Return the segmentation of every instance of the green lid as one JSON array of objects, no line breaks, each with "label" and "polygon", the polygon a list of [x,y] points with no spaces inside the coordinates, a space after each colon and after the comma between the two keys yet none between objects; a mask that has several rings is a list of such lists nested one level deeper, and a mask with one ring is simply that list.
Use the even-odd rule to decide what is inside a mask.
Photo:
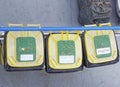
[{"label": "green lid", "polygon": [[75,61],[75,44],[73,40],[60,40],[60,42],[59,40],[57,44],[58,50],[58,62],[61,64],[65,64],[74,63]]},{"label": "green lid", "polygon": [[36,58],[36,43],[35,38],[31,37],[18,37],[16,40],[16,53],[17,61],[22,62],[30,62],[31,60],[31,62],[35,60]]},{"label": "green lid", "polygon": [[94,43],[96,52],[96,56],[97,58],[101,58],[110,57],[111,55],[111,47],[110,40],[108,35],[98,35],[100,36],[95,36],[94,39]]}]

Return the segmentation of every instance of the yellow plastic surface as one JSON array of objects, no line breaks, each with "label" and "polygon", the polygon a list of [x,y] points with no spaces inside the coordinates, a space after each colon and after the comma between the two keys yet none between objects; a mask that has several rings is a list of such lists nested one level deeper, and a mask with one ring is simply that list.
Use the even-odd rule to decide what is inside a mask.
[{"label": "yellow plastic surface", "polygon": [[98,25],[96,24],[92,24],[88,25],[83,25],[86,27],[96,27]]},{"label": "yellow plastic surface", "polygon": [[[6,55],[7,63],[12,67],[30,67],[39,66],[43,63],[44,59],[44,48],[43,39],[44,41],[42,33],[38,31],[10,31],[9,33],[8,31],[6,38],[7,36],[6,41],[7,41],[6,45],[6,49],[5,49],[7,54]],[[34,37],[36,41],[36,60],[32,62],[18,62],[16,56],[16,38],[18,37]]]},{"label": "yellow plastic surface", "polygon": [[11,27],[22,27],[24,25],[22,24],[13,24],[9,23],[8,26]]},{"label": "yellow plastic surface", "polygon": [[39,24],[28,24],[25,26],[30,27],[41,27],[41,25]]},{"label": "yellow plastic surface", "polygon": [[99,27],[103,26],[111,26],[113,25],[109,22],[110,23],[102,23],[97,26],[101,26]]},{"label": "yellow plastic surface", "polygon": [[[82,64],[82,46],[81,39],[79,35],[79,32],[76,33],[78,34],[69,34],[68,31],[65,33],[61,32],[60,34],[50,34],[49,38],[48,39],[48,58],[49,66],[54,69],[62,69],[60,70],[65,69],[72,69],[80,67]],[[75,53],[76,51],[75,56],[76,54],[75,59],[75,63],[71,64],[59,64],[58,61],[58,57],[57,46],[57,42],[60,40],[73,40],[75,43]]]},{"label": "yellow plastic surface", "polygon": [[[111,30],[94,30],[92,31],[86,31],[85,34],[85,38],[84,36],[86,50],[87,58],[90,63],[102,63],[112,61],[116,59],[117,57],[117,51],[118,53],[115,39],[114,32]],[[109,35],[110,40],[111,44],[112,54],[110,57],[102,58],[96,58],[95,50],[94,43],[94,39],[93,38],[98,35]]]},{"label": "yellow plastic surface", "polygon": [[4,51],[4,43],[2,41],[1,50],[0,48],[1,52],[0,58],[2,58],[0,60],[2,61],[0,61],[3,66],[4,64],[4,59],[3,61]]}]

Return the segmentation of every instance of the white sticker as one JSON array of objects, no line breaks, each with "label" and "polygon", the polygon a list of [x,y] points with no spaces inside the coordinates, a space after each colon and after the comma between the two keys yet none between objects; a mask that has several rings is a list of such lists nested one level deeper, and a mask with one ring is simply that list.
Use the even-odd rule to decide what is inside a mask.
[{"label": "white sticker", "polygon": [[23,61],[32,61],[33,59],[33,54],[23,54],[21,55],[20,56],[20,60]]},{"label": "white sticker", "polygon": [[69,56],[66,56],[62,55],[64,56],[59,56],[59,63],[63,64],[74,63],[74,56],[73,55]]},{"label": "white sticker", "polygon": [[110,47],[105,47],[107,48],[101,48],[97,49],[97,55],[109,54],[110,52]]}]

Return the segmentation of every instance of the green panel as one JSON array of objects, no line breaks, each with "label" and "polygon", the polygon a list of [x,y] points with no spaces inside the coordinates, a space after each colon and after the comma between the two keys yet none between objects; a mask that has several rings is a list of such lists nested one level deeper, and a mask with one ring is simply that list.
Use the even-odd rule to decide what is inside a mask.
[{"label": "green panel", "polygon": [[16,40],[16,53],[17,61],[22,62],[30,62],[31,60],[31,62],[35,60],[36,58],[36,43],[35,38],[31,37],[18,37]]},{"label": "green panel", "polygon": [[[67,60],[68,60],[68,63],[74,63],[75,61],[75,44],[73,40],[61,40],[57,42],[59,43],[57,45],[58,49],[58,58],[59,58],[58,62],[61,63],[60,61],[60,57],[63,56],[65,57],[61,58],[65,61],[66,61],[66,62],[63,63],[67,63]],[[63,59],[66,58],[65,60]]]},{"label": "green panel", "polygon": [[101,58],[110,57],[111,55],[111,47],[110,40],[108,35],[98,35],[100,36],[95,36],[94,39],[94,43],[96,52],[96,56],[97,58]]}]

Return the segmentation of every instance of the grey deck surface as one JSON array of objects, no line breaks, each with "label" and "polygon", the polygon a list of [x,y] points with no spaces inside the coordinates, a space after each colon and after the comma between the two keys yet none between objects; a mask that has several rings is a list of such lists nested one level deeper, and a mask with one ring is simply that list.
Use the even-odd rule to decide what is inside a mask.
[{"label": "grey deck surface", "polygon": [[[100,67],[93,68],[87,69],[89,68],[83,68],[85,69],[81,72],[79,72],[60,74],[47,74],[44,70],[42,71],[37,71],[17,72],[7,72],[2,68],[4,67],[0,66],[0,87],[119,87],[120,85],[120,61],[119,63],[112,65]],[[39,23],[43,26],[80,26],[80,24],[78,22],[78,15],[79,13],[78,4],[77,0],[0,0],[0,26],[7,26],[8,23],[25,23],[23,24],[30,23]],[[111,21],[114,24],[112,25],[117,25],[118,23],[118,19],[116,15],[115,8],[115,1],[117,0],[111,0],[113,1],[113,11]],[[118,45],[120,42],[120,41],[119,37],[117,37]],[[118,47],[120,48],[120,44]]]}]

